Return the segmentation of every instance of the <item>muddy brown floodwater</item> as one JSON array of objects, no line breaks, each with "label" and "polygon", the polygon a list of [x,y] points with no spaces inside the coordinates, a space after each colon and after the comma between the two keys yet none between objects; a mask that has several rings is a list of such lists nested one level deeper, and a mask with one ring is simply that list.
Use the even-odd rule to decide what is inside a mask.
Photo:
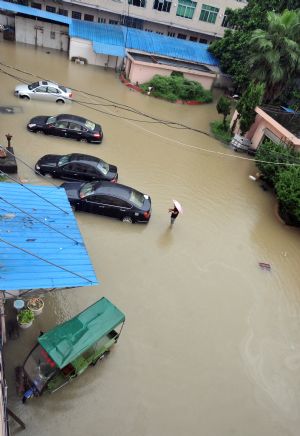
[{"label": "muddy brown floodwater", "polygon": [[[283,225],[274,216],[275,198],[247,177],[256,170],[252,162],[230,157],[233,153],[214,139],[193,131],[173,129],[160,124],[126,121],[75,103],[61,107],[50,103],[20,101],[12,95],[17,79],[1,74],[0,105],[17,105],[24,111],[14,115],[1,115],[0,139],[5,143],[4,133],[11,132],[16,155],[32,165],[42,154],[81,151],[98,156],[119,166],[119,181],[152,195],[153,217],[148,225],[128,225],[112,219],[80,213],[76,217],[101,284],[95,287],[57,292],[45,297],[45,310],[30,330],[21,331],[20,339],[8,341],[5,347],[6,370],[9,389],[9,406],[28,425],[22,435],[41,436],[99,436],[232,436],[295,436],[299,434],[300,418],[300,392],[299,388],[300,354],[299,231]],[[119,342],[107,359],[97,366],[88,370],[74,382],[50,396],[46,394],[23,405],[15,392],[14,367],[22,362],[33,345],[40,330],[44,331],[78,313],[104,294],[126,313],[127,320]],[[0,45],[1,61],[45,78],[125,104],[161,118],[182,122],[208,132],[210,121],[216,118],[215,103],[196,107],[172,104],[141,95],[125,88],[113,72],[94,67],[72,64],[63,54],[6,42]],[[36,114],[56,114],[60,112],[79,114],[102,124],[105,137],[102,145],[90,145],[26,132],[26,122]],[[168,210],[174,197],[182,203],[184,211],[170,230]],[[32,184],[48,183],[20,162],[18,175]],[[74,97],[89,104],[99,100],[75,90]],[[96,106],[98,109],[124,115],[121,111],[109,106]],[[271,263],[271,271],[261,270],[257,262]],[[19,432],[17,424],[11,422],[12,436]],[[4,69],[22,78],[29,78],[22,73]],[[129,112],[125,116],[137,119],[137,115]],[[202,147],[215,153],[203,152]]]}]

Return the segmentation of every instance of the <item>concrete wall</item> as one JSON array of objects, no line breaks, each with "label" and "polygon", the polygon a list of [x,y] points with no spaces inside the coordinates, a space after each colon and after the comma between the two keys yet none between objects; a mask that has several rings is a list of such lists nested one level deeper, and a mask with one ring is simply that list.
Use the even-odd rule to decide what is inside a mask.
[{"label": "concrete wall", "polygon": [[68,28],[65,26],[25,18],[17,16],[15,18],[15,23],[16,41],[19,42],[35,45],[42,47],[56,49],[68,52]]},{"label": "concrete wall", "polygon": [[116,68],[120,68],[123,62],[123,58],[112,56],[97,54],[94,52],[92,43],[91,41],[78,38],[71,38],[70,40],[69,59],[75,58],[77,57],[81,57],[86,59],[88,64],[100,66],[114,69]]},{"label": "concrete wall", "polygon": [[145,62],[139,62],[129,59],[126,68],[126,73],[130,81],[135,84],[137,82],[140,84],[144,83],[152,79],[154,75],[169,76],[174,71],[178,71],[183,73],[185,78],[195,81],[199,82],[205,89],[210,90],[216,75],[212,74],[201,72],[195,70],[192,72],[183,68],[178,68],[165,65],[150,64]]},{"label": "concrete wall", "polygon": [[14,28],[15,23],[15,19],[14,15],[12,18],[11,16],[3,15],[1,13],[0,18],[0,24],[4,25],[8,26],[6,25],[13,26]]}]

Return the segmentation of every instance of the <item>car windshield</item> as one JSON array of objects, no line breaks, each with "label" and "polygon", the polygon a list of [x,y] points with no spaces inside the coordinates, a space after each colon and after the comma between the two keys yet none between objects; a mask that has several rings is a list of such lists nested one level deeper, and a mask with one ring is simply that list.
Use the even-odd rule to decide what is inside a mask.
[{"label": "car windshield", "polygon": [[89,195],[93,194],[94,192],[95,184],[98,182],[90,182],[92,183],[87,183],[83,185],[83,186],[80,190],[79,196],[81,197],[79,198],[84,198]]},{"label": "car windshield", "polygon": [[90,130],[94,130],[95,128],[95,124],[92,122],[88,120],[85,121],[85,126]]},{"label": "car windshield", "polygon": [[135,206],[140,208],[142,207],[144,202],[144,198],[143,194],[139,193],[138,191],[132,190],[129,198],[130,202],[134,204]]},{"label": "car windshield", "polygon": [[46,122],[46,124],[52,124],[56,122],[56,117],[52,116],[53,117],[49,117]]},{"label": "car windshield", "polygon": [[28,86],[29,90],[32,90],[39,86],[39,82],[35,82],[29,85]]},{"label": "car windshield", "polygon": [[60,166],[64,165],[70,161],[70,159],[71,155],[66,155],[64,156],[63,156],[59,159],[58,166]]},{"label": "car windshield", "polygon": [[106,175],[109,171],[109,164],[105,162],[102,160],[100,160],[97,165],[97,167],[102,173],[102,174]]},{"label": "car windshield", "polygon": [[66,93],[67,93],[67,89],[63,86],[59,85],[59,87],[58,85],[59,89]]},{"label": "car windshield", "polygon": [[31,352],[25,363],[24,369],[28,377],[38,390],[40,393],[48,381],[54,374],[57,370],[57,366],[44,349],[39,345]]}]

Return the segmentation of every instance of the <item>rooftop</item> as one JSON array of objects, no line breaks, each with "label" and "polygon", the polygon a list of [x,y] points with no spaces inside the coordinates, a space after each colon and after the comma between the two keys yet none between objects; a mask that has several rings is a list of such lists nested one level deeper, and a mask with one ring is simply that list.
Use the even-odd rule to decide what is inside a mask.
[{"label": "rooftop", "polygon": [[286,109],[288,108],[284,108],[277,106],[265,105],[260,107],[261,109],[282,126],[300,140],[300,113],[289,110]]}]

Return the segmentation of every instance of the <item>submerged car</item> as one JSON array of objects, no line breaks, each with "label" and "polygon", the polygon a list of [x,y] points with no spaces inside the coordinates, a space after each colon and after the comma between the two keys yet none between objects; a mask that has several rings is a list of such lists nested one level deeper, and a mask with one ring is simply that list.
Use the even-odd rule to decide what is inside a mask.
[{"label": "submerged car", "polygon": [[117,167],[107,163],[100,158],[84,154],[74,153],[73,154],[63,155],[48,154],[40,158],[36,164],[35,167],[36,172],[42,175],[46,175],[57,178],[76,181],[85,181],[104,180],[117,183],[118,177]]},{"label": "submerged car", "polygon": [[35,133],[41,133],[74,139],[82,142],[97,143],[101,143],[103,138],[103,134],[101,126],[80,116],[65,114],[61,114],[57,116],[38,116],[31,119],[27,125],[28,130]]},{"label": "submerged car", "polygon": [[127,186],[119,184],[114,184],[104,181],[99,182],[93,182],[87,183],[73,182],[65,183],[61,185],[66,191],[68,198],[73,209],[113,217],[128,223],[133,223],[137,222],[146,223],[149,221],[151,214],[151,200],[149,196]]},{"label": "submerged car", "polygon": [[57,103],[65,103],[71,101],[72,97],[72,93],[71,89],[65,87],[54,82],[44,81],[39,81],[28,85],[24,84],[17,85],[14,92],[15,96],[27,100],[35,99],[49,101],[53,101]]}]

